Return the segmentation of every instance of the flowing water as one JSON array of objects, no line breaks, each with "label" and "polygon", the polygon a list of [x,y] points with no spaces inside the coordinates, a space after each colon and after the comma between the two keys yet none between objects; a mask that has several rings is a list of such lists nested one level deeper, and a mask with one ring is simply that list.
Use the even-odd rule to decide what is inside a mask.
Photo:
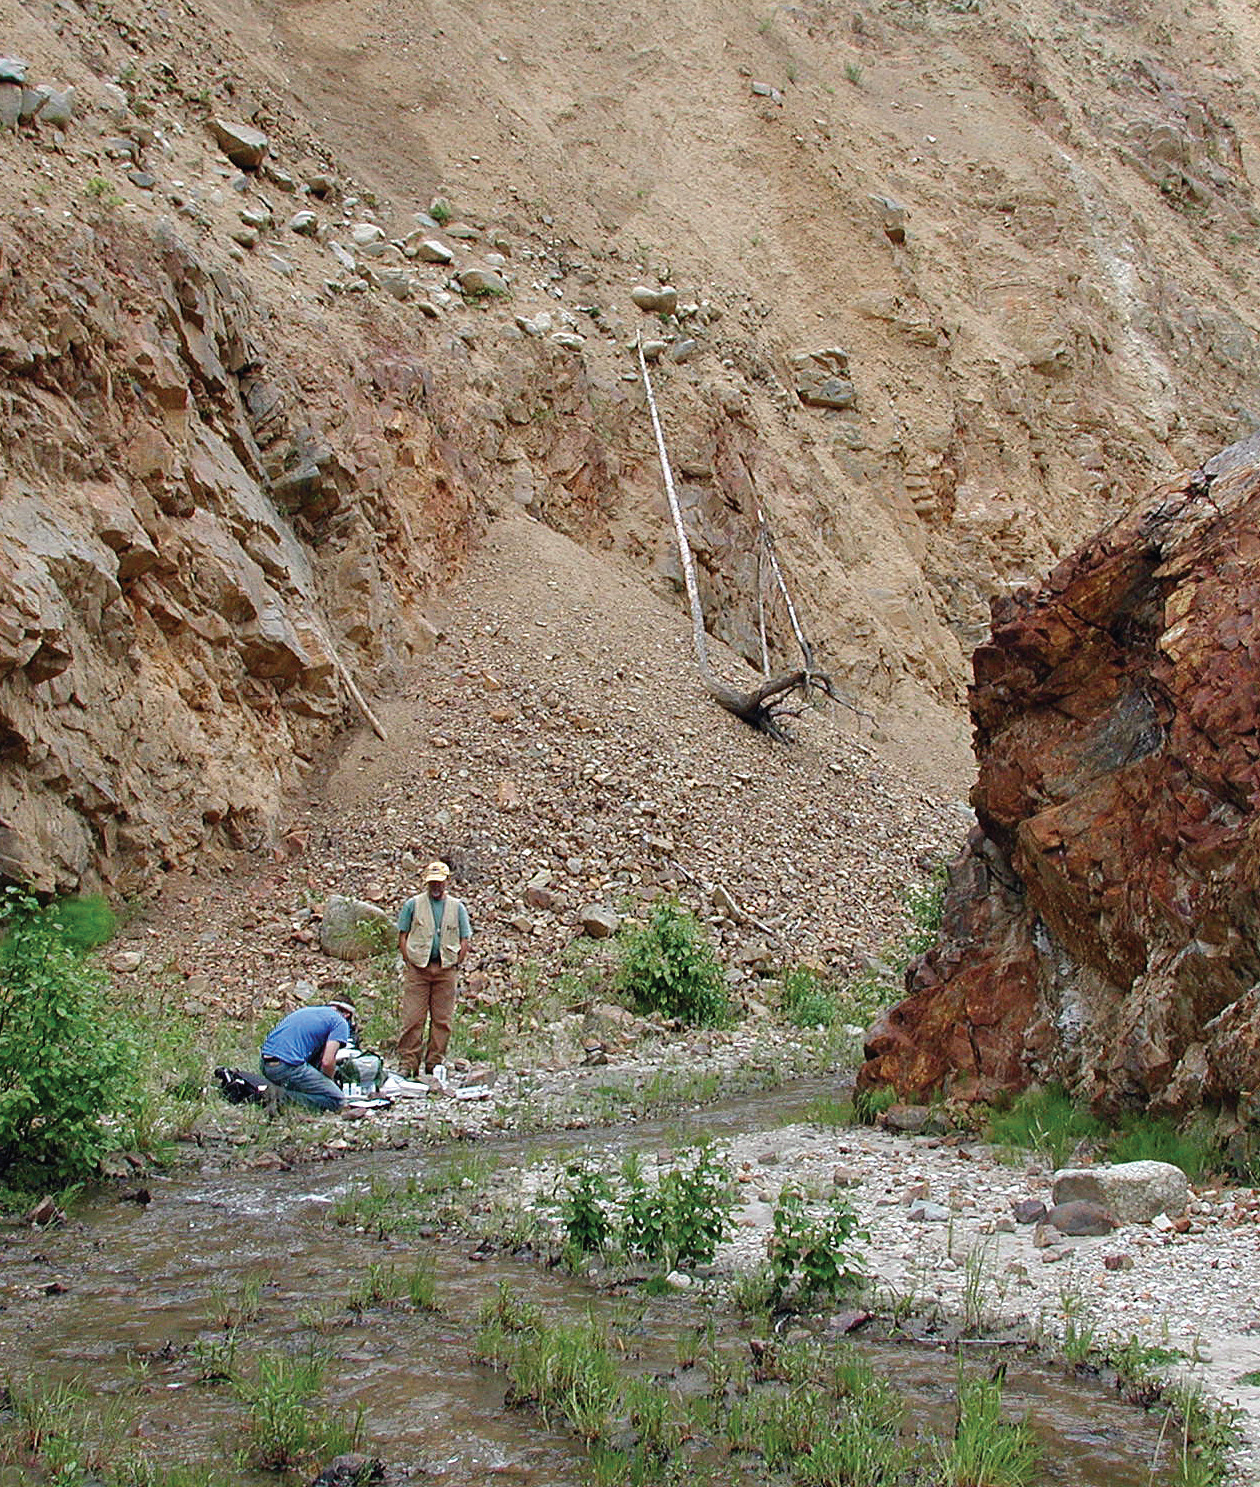
[{"label": "flowing water", "polygon": [[[506,1404],[503,1377],[469,1360],[478,1308],[505,1281],[556,1319],[602,1318],[611,1324],[632,1368],[651,1375],[678,1371],[678,1341],[714,1315],[688,1295],[613,1297],[522,1257],[474,1257],[474,1242],[447,1237],[383,1241],[331,1222],[327,1200],[377,1177],[398,1182],[442,1159],[430,1149],[367,1153],[287,1172],[240,1172],[149,1180],[149,1205],[104,1198],[80,1208],[70,1226],[41,1232],[14,1225],[0,1232],[4,1265],[0,1277],[0,1375],[46,1380],[79,1377],[92,1395],[117,1404],[120,1425],[153,1462],[229,1462],[241,1440],[246,1408],[228,1387],[199,1382],[189,1353],[196,1341],[222,1336],[221,1312],[231,1299],[258,1288],[258,1317],[241,1329],[249,1348],[305,1349],[314,1336],[335,1360],[323,1398],[366,1413],[368,1450],[440,1487],[509,1482],[564,1487],[584,1481],[584,1452],[562,1428],[547,1429],[533,1412]],[[1064,1369],[1010,1356],[1004,1395],[1009,1414],[1027,1413],[1044,1447],[1039,1482],[1077,1487],[1161,1487],[1172,1474],[1150,1468],[1158,1446],[1159,1425],[1100,1385],[1069,1378]],[[704,1111],[687,1122],[478,1145],[503,1164],[549,1159],[604,1144],[610,1152],[775,1126],[799,1113],[818,1089],[805,1086]],[[856,1344],[903,1398],[912,1424],[947,1436],[952,1425],[955,1364],[948,1352],[932,1344],[861,1341]],[[312,1333],[313,1311],[337,1311],[372,1262],[409,1269],[420,1251],[436,1269],[440,1316],[403,1307],[366,1310],[353,1325]],[[747,1359],[749,1335],[734,1314],[717,1313],[719,1345]],[[28,1481],[17,1467],[0,1467],[0,1487]],[[240,1482],[275,1480],[234,1472]]]}]

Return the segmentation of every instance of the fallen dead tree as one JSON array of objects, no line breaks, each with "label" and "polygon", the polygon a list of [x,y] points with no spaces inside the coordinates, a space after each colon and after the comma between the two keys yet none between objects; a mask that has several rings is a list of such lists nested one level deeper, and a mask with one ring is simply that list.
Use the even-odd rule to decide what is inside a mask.
[{"label": "fallen dead tree", "polygon": [[[813,689],[852,707],[836,690],[828,674],[814,669],[812,651],[804,637],[772,545],[763,514],[758,510],[759,533],[771,570],[783,597],[805,662],[801,669],[765,678],[758,687],[746,692],[727,684],[715,674],[708,655],[707,636],[690,543],[684,525],[641,339],[637,345],[638,357],[689,604],[693,633],[693,647],[701,679],[710,696],[723,708],[751,726],[785,742],[792,741],[781,721],[784,717],[798,715],[800,708],[788,709],[786,699],[796,696],[803,705]],[[763,641],[763,665],[768,671],[768,654]],[[764,636],[764,610],[760,610],[762,628]]]}]

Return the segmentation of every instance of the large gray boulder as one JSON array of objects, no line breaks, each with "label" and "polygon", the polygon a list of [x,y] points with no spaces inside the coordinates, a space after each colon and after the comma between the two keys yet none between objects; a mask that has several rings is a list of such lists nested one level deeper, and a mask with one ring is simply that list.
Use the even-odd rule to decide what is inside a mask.
[{"label": "large gray boulder", "polygon": [[334,894],[329,896],[325,904],[320,931],[320,948],[326,955],[347,961],[357,961],[388,951],[397,942],[393,918],[376,905]]},{"label": "large gray boulder", "polygon": [[1053,1197],[1056,1204],[1081,1201],[1094,1203],[1111,1211],[1120,1223],[1148,1223],[1161,1213],[1175,1218],[1184,1212],[1188,1198],[1188,1179],[1181,1169],[1169,1163],[1148,1160],[1097,1167],[1059,1170],[1053,1177]]},{"label": "large gray boulder", "polygon": [[490,269],[473,268],[464,271],[457,276],[461,291],[468,296],[502,296],[509,294],[509,287],[502,277]]}]

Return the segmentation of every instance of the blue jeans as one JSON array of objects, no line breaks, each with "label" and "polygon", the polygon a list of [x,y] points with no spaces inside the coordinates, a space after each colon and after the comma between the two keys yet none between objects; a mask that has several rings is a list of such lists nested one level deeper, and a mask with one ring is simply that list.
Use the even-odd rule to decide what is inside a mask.
[{"label": "blue jeans", "polygon": [[293,1064],[265,1056],[261,1061],[261,1071],[266,1078],[285,1092],[289,1099],[316,1110],[339,1110],[345,1100],[341,1089],[318,1069],[307,1063]]}]

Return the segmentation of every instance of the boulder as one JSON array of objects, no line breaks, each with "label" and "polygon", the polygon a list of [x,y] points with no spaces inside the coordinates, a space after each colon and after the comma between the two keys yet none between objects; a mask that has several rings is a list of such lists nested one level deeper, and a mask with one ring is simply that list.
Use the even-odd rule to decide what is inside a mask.
[{"label": "boulder", "polygon": [[385,1481],[385,1466],[379,1459],[369,1457],[359,1452],[349,1452],[338,1456],[329,1461],[312,1481],[311,1487],[376,1487]]},{"label": "boulder", "polygon": [[505,280],[498,274],[490,269],[472,268],[458,274],[458,283],[463,294],[470,297],[489,296],[506,296],[509,292],[509,288]]},{"label": "boulder", "polygon": [[647,286],[636,286],[631,292],[631,300],[640,309],[650,313],[673,314],[677,305],[677,291],[674,287],[666,285],[654,288]]},{"label": "boulder", "polygon": [[1098,1236],[1110,1233],[1119,1225],[1115,1215],[1096,1203],[1084,1201],[1072,1201],[1055,1204],[1046,1214],[1044,1224],[1062,1234],[1073,1236]]},{"label": "boulder", "polygon": [[320,948],[327,955],[346,961],[357,961],[386,952],[396,944],[395,920],[376,905],[333,894],[325,903],[320,932]]},{"label": "boulder", "polygon": [[60,90],[44,86],[33,89],[33,106],[28,108],[24,101],[23,113],[38,117],[39,122],[64,130],[69,126],[75,111],[75,89],[71,87]]},{"label": "boulder", "polygon": [[409,238],[408,245],[414,249],[414,256],[421,261],[444,265],[452,263],[454,259],[454,252],[436,239],[422,237],[413,243]]},{"label": "boulder", "polygon": [[847,352],[836,346],[809,351],[795,352],[787,358],[797,396],[804,405],[824,408],[841,409],[851,407],[856,399],[855,387],[848,377],[849,361]]},{"label": "boulder", "polygon": [[624,1037],[638,1025],[639,1020],[633,1012],[617,1003],[609,1002],[597,1002],[590,1005],[584,1015],[583,1034],[605,1048],[614,1045],[619,1037]]},{"label": "boulder", "polygon": [[1260,758],[1254,733],[1260,693],[1254,638],[1260,603],[1260,436],[1253,436],[1172,480],[1062,561],[1042,583],[994,599],[990,637],[974,653],[970,705],[979,770],[971,798],[979,822],[951,873],[938,941],[906,974],[907,995],[870,1030],[858,1088],[892,1085],[905,1100],[946,1085],[954,1097],[983,1099],[1052,1080],[1101,1112],[1144,1106],[1176,1114],[1260,1087]]},{"label": "boulder", "polygon": [[941,1223],[948,1222],[951,1216],[949,1208],[929,1200],[920,1198],[913,1201],[907,1209],[907,1218],[909,1222],[924,1223]]},{"label": "boulder", "polygon": [[215,116],[210,119],[210,129],[216,141],[231,162],[243,170],[253,171],[258,169],[269,150],[269,141],[267,135],[250,126]]},{"label": "boulder", "polygon": [[879,1123],[883,1128],[899,1134],[922,1134],[927,1126],[931,1115],[930,1109],[926,1106],[895,1103],[880,1113]]},{"label": "boulder", "polygon": [[1169,1163],[1148,1160],[1088,1168],[1064,1169],[1054,1173],[1053,1196],[1055,1205],[1084,1200],[1112,1211],[1119,1223],[1149,1223],[1161,1212],[1174,1219],[1185,1211],[1189,1195],[1188,1178],[1181,1169]]},{"label": "boulder", "polygon": [[582,907],[579,916],[584,933],[592,938],[599,939],[611,937],[617,933],[620,922],[617,912],[605,905],[592,904]]},{"label": "boulder", "polygon": [[890,196],[873,193],[869,196],[879,212],[884,233],[891,242],[898,245],[903,244],[905,240],[908,211],[905,206]]}]

